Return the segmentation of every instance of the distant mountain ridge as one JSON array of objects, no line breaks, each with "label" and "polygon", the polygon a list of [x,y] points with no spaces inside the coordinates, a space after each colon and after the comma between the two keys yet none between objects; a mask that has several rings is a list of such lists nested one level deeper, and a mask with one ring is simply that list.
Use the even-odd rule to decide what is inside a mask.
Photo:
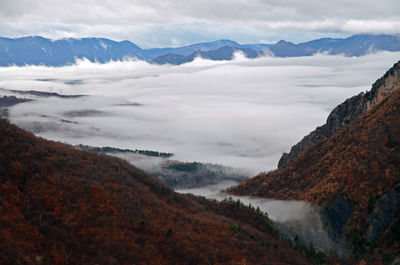
[{"label": "distant mountain ridge", "polygon": [[102,38],[69,39],[53,40],[34,36],[36,37],[25,37],[16,39],[0,38],[0,65],[3,66],[15,65],[19,66],[27,64],[32,65],[61,66],[74,63],[76,59],[86,58],[92,61],[103,63],[113,60],[122,60],[129,57],[136,57],[141,52],[141,48],[128,41],[118,42]]},{"label": "distant mountain ridge", "polygon": [[128,40],[118,42],[104,38],[68,38],[56,40],[47,39],[39,36],[20,37],[15,39],[0,37],[0,66],[44,65],[49,66],[62,66],[75,63],[76,59],[81,59],[85,58],[93,62],[105,63],[112,60],[123,60],[131,58],[143,60],[159,64],[179,64],[192,61],[198,56],[212,60],[231,60],[235,52],[241,52],[249,58],[255,58],[267,54],[278,57],[287,57],[310,56],[317,53],[342,54],[349,56],[360,56],[377,51],[400,51],[400,37],[393,35],[377,35],[361,34],[345,38],[323,38],[297,44],[282,40],[274,44],[240,44],[231,40],[220,40],[195,44],[173,48],[159,48],[143,49]]},{"label": "distant mountain ridge", "polygon": [[234,46],[224,46],[215,50],[201,51],[197,51],[187,56],[176,54],[169,53],[165,55],[159,56],[150,61],[159,64],[171,64],[178,65],[189,62],[193,61],[197,57],[218,61],[223,60],[229,60],[233,59],[235,53],[240,52],[244,54],[248,58],[255,58],[263,55],[265,53],[261,51],[256,51],[250,48],[241,48]]}]

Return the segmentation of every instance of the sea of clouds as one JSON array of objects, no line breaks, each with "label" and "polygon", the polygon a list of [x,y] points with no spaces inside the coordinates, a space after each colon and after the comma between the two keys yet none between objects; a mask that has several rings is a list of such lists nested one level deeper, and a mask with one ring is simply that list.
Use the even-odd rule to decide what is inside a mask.
[{"label": "sea of clouds", "polygon": [[[129,61],[100,64],[82,60],[73,65],[62,67],[33,66],[0,68],[0,95],[13,95],[32,98],[34,101],[17,105],[10,109],[9,117],[12,122],[43,137],[72,144],[153,150],[174,153],[173,159],[184,161],[193,161],[217,163],[229,166],[252,169],[255,173],[275,168],[280,155],[316,127],[324,123],[329,113],[335,106],[349,97],[370,89],[373,82],[384,74],[400,57],[400,53],[383,52],[360,57],[329,56],[321,54],[310,57],[286,58],[263,57],[249,60],[238,53],[233,61],[211,61],[198,58],[194,61],[180,66],[151,64],[141,61]],[[9,90],[34,90],[60,93],[64,95],[86,95],[79,98],[42,97],[16,94]]]},{"label": "sea of clouds", "polygon": [[[381,52],[361,57],[332,56],[320,54],[311,57],[283,58],[264,57],[249,60],[238,53],[233,61],[211,61],[198,58],[194,61],[180,66],[151,64],[141,61],[129,61],[100,64],[82,60],[73,65],[62,67],[29,66],[0,68],[0,97],[8,94],[35,100],[17,105],[9,109],[9,119],[14,123],[43,137],[75,145],[108,146],[131,149],[153,150],[174,153],[175,160],[216,163],[232,167],[248,169],[253,174],[275,168],[280,155],[316,127],[323,124],[332,109],[347,98],[370,89],[373,82],[384,74],[400,57],[400,53]],[[342,256],[347,256],[348,244],[344,241],[334,242],[324,230],[318,207],[307,202],[274,200],[248,197],[239,197],[242,202],[258,207],[269,214],[283,234],[293,239],[297,234],[306,245],[312,243],[318,249],[326,251],[332,249]],[[230,196],[220,191],[236,182],[223,182],[218,184],[194,189],[178,190],[183,193],[190,193],[220,200]],[[165,161],[161,158],[128,159],[125,154],[124,158],[144,169],[154,168]],[[11,90],[55,92],[64,95],[85,95],[77,98],[46,97],[18,93]]]}]

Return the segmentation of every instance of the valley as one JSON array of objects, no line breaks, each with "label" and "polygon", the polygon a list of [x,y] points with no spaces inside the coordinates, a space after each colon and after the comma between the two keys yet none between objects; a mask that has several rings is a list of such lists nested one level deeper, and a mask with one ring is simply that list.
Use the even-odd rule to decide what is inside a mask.
[{"label": "valley", "polygon": [[[35,231],[36,240],[47,239],[38,247],[10,242],[10,251],[27,253],[22,263],[38,257],[52,264],[60,260],[76,263],[84,262],[69,258],[67,253],[76,251],[68,246],[60,246],[50,251],[55,236],[65,237],[66,229],[86,234],[80,225],[93,224],[90,216],[78,224],[70,221],[81,218],[71,212],[77,202],[61,208],[60,203],[73,195],[87,202],[82,193],[82,186],[97,203],[92,209],[99,218],[97,206],[114,214],[132,215],[128,196],[141,211],[146,208],[161,212],[154,223],[148,220],[155,217],[146,210],[141,221],[134,218],[132,227],[128,225],[103,227],[102,223],[115,222],[106,218],[95,221],[93,234],[106,229],[110,233],[128,233],[126,229],[134,231],[131,238],[115,238],[125,250],[114,256],[107,257],[108,248],[95,241],[97,251],[85,250],[84,259],[94,261],[93,254],[104,255],[104,260],[125,260],[128,256],[150,261],[157,246],[153,245],[143,253],[135,252],[138,245],[142,248],[157,235],[167,242],[160,257],[174,264],[189,260],[198,264],[206,263],[194,249],[183,253],[174,245],[181,244],[188,250],[184,237],[188,231],[194,231],[193,239],[209,253],[208,261],[235,264],[226,256],[219,256],[203,244],[204,236],[193,224],[203,226],[209,235],[220,239],[212,242],[219,247],[228,230],[239,236],[227,248],[240,243],[242,249],[233,257],[255,264],[260,264],[250,250],[258,252],[256,257],[266,260],[279,260],[284,264],[294,264],[292,258],[297,257],[296,264],[334,264],[338,261],[350,264],[367,261],[379,265],[379,258],[370,251],[397,253],[397,232],[392,234],[398,223],[397,153],[398,145],[398,64],[382,75],[398,54],[383,52],[359,57],[323,55],[294,58],[277,58],[265,57],[250,59],[239,56],[232,60],[213,61],[199,58],[181,66],[155,65],[143,61],[96,64],[86,61],[60,68],[26,66],[1,69],[0,92],[1,115],[22,128],[53,142],[38,138],[2,120],[3,145],[1,154],[3,175],[15,176],[2,181],[3,189],[24,199],[24,203],[8,208],[16,197],[7,197],[2,210],[19,212],[29,220],[20,227],[10,225],[22,215],[3,220],[10,232],[19,234],[21,241],[28,231]],[[45,224],[52,232],[44,232],[32,211],[50,214]],[[47,194],[38,196],[34,187],[53,183]],[[303,139],[278,161],[280,154],[316,127],[318,128]],[[53,206],[29,205],[36,200],[47,201],[48,195]],[[118,195],[116,190],[128,187],[129,192]],[[137,185],[150,192],[136,193]],[[63,198],[53,195],[54,190],[59,188]],[[375,77],[383,75],[367,92]],[[71,191],[61,191],[63,185],[70,185]],[[356,167],[343,165],[344,161],[351,161]],[[291,257],[282,258],[283,253],[296,253]],[[52,217],[62,222],[54,227]],[[150,232],[143,223],[151,222]],[[113,207],[116,202],[127,209]],[[176,229],[177,224],[184,225],[184,230]],[[145,202],[148,196],[153,196],[151,203]],[[73,168],[84,168],[78,174]],[[326,126],[318,127],[327,118]],[[221,231],[208,230],[218,226]],[[12,148],[11,156],[5,152]]]},{"label": "valley", "polygon": [[85,0],[53,1],[12,0],[0,2],[0,265],[400,265],[400,0],[363,1],[309,0],[197,0]]}]

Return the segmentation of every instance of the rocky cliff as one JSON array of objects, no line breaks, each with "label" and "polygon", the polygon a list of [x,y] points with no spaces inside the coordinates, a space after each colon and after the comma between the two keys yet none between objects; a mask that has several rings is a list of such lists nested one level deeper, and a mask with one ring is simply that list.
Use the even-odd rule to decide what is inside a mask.
[{"label": "rocky cliff", "polygon": [[281,168],[291,163],[296,158],[300,156],[307,149],[318,141],[324,138],[332,135],[340,129],[346,126],[386,98],[390,93],[400,88],[400,62],[398,62],[381,78],[376,81],[372,86],[371,90],[366,93],[361,93],[348,99],[334,109],[329,115],[325,124],[317,128],[305,137],[298,143],[292,147],[289,153],[284,153],[278,163],[278,168]]},{"label": "rocky cliff", "polygon": [[[238,195],[249,195],[280,199],[292,199],[312,201],[322,206],[321,214],[333,240],[340,239],[344,234],[351,243],[353,253],[357,255],[361,254],[372,257],[376,260],[378,253],[387,253],[386,258],[392,255],[400,255],[400,174],[400,72],[398,63],[375,83],[370,91],[352,98],[339,106],[329,116],[327,124],[319,128],[319,140],[313,143],[285,166],[266,174],[264,173],[249,179],[238,186],[229,188],[229,192]],[[321,132],[329,132],[333,134],[328,137]],[[306,137],[315,137],[316,131]]]}]

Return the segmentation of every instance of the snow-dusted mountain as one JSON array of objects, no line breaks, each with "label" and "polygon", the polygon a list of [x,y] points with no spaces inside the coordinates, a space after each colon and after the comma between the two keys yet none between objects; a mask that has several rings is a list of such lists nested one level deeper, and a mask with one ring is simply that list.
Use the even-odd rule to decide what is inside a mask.
[{"label": "snow-dusted mountain", "polygon": [[94,62],[104,63],[113,60],[121,60],[133,58],[164,64],[179,64],[191,61],[198,56],[213,60],[228,60],[232,58],[234,52],[240,51],[250,58],[254,58],[267,53],[279,57],[286,57],[309,56],[321,52],[332,54],[343,54],[347,56],[359,56],[378,51],[400,51],[400,37],[392,35],[373,35],[364,34],[343,38],[324,38],[297,44],[282,40],[274,44],[240,44],[231,40],[220,40],[195,44],[173,48],[159,48],[143,49],[128,40],[119,42],[104,38],[72,38],[53,40],[37,36],[17,38],[0,38],[0,66],[21,65],[36,65],[61,66],[74,63],[78,59],[86,58]]}]

